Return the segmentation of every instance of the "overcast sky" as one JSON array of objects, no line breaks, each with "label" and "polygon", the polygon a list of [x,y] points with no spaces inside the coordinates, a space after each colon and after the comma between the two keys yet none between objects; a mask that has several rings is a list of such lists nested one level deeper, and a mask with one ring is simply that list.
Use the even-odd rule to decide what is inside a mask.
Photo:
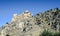
[{"label": "overcast sky", "polygon": [[19,1],[15,0],[16,1],[12,0],[14,1],[9,0],[11,1],[3,0],[5,1],[0,1],[0,27],[6,23],[7,22],[9,22],[9,24],[12,18],[14,13],[20,14],[26,10],[30,10],[28,11],[30,12],[34,15],[40,12],[43,12],[52,8],[56,8],[56,7],[60,8],[60,0],[17,0]]}]

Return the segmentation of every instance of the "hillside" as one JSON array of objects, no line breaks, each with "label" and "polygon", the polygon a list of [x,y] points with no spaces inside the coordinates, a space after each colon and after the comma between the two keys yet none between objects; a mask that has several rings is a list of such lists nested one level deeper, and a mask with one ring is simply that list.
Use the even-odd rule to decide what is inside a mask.
[{"label": "hillside", "polygon": [[39,36],[44,30],[48,30],[52,32],[59,32],[60,30],[60,10],[57,8],[53,9],[51,9],[46,11],[43,13],[37,13],[35,16],[31,15],[33,14],[28,11],[25,11],[21,14],[20,15],[16,14],[14,14],[12,19],[10,23],[7,22],[6,24],[1,27],[3,28],[0,28],[0,36]]}]

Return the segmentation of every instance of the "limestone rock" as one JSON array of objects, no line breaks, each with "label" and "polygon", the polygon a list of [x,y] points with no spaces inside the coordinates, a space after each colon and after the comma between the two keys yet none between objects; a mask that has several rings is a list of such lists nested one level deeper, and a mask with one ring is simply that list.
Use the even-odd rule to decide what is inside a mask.
[{"label": "limestone rock", "polygon": [[12,19],[11,22],[12,23],[7,23],[0,28],[0,36],[39,36],[45,29],[49,30],[53,32],[58,31],[59,33],[60,29],[60,10],[57,8],[55,9],[48,10],[43,13],[39,13],[34,16],[27,10],[22,13],[23,14],[17,15],[19,14],[14,14]]}]

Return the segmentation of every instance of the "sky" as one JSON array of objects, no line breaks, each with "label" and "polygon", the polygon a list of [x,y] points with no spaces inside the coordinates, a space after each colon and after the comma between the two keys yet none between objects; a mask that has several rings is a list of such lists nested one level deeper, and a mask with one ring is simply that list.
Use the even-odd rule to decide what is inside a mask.
[{"label": "sky", "polygon": [[56,8],[56,7],[60,8],[60,0],[0,0],[0,27],[4,25],[5,25],[6,22],[9,22],[10,23],[14,13],[21,14],[26,10],[30,10],[28,11],[30,12],[34,15],[38,13],[43,12],[47,10]]}]

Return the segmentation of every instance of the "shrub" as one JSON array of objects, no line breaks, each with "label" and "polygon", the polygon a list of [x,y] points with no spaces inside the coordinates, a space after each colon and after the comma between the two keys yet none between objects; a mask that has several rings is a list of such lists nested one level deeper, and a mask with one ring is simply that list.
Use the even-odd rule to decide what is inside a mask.
[{"label": "shrub", "polygon": [[57,32],[53,33],[47,30],[45,30],[38,36],[60,36],[60,32]]},{"label": "shrub", "polygon": [[54,32],[54,36],[60,36],[60,32],[56,32],[55,34]]},{"label": "shrub", "polygon": [[6,24],[9,24],[7,21]]},{"label": "shrub", "polygon": [[5,35],[8,36],[9,36],[9,34]]},{"label": "shrub", "polygon": [[39,36],[52,36],[52,33],[47,30],[44,30],[42,34]]}]

